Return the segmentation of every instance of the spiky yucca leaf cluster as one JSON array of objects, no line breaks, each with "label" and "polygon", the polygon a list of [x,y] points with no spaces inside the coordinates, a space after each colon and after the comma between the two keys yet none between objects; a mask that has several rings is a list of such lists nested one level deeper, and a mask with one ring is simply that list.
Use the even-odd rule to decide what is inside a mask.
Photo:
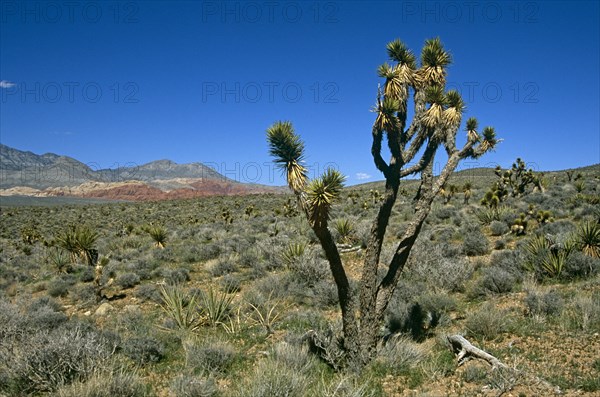
[{"label": "spiky yucca leaf cluster", "polygon": [[389,58],[394,61],[398,62],[399,65],[403,65],[407,66],[412,69],[416,69],[416,60],[415,56],[409,48],[402,42],[398,39],[397,39],[387,44],[387,50]]},{"label": "spiky yucca leaf cluster", "polygon": [[400,102],[396,99],[388,97],[385,97],[384,101],[379,101],[377,109],[375,110],[378,114],[375,123],[379,131],[395,131],[397,128],[398,120],[395,114],[398,110],[400,106]]},{"label": "spiky yucca leaf cluster", "polygon": [[70,253],[72,263],[76,263],[78,258],[84,259],[89,265],[93,265],[94,251],[95,251],[94,246],[99,234],[87,226],[77,225],[72,225],[67,229],[58,234],[55,239],[57,245],[63,249]]},{"label": "spiky yucca leaf cluster", "polygon": [[459,126],[461,122],[463,112],[466,110],[466,106],[463,100],[457,90],[451,90],[446,93],[445,100],[447,107],[443,113],[443,119],[446,126],[451,127]]},{"label": "spiky yucca leaf cluster", "polygon": [[475,142],[479,142],[481,138],[478,133],[477,131],[478,127],[478,122],[476,118],[474,117],[470,117],[467,121],[466,125],[467,137],[469,141]]},{"label": "spiky yucca leaf cluster", "polygon": [[[274,161],[286,172],[288,185],[294,191],[307,215],[312,226],[321,227],[326,227],[329,219],[331,207],[343,187],[344,176],[337,171],[330,168],[320,177],[308,182],[306,168],[300,164],[303,157],[304,144],[300,138],[295,132],[291,123],[278,121],[274,125],[267,129],[267,137],[270,147],[270,154],[274,157]],[[383,106],[396,106],[388,101]],[[388,119],[386,123],[392,120]]]},{"label": "spiky yucca leaf cluster", "polygon": [[421,53],[421,69],[418,71],[422,82],[427,85],[432,84],[445,84],[446,72],[446,68],[451,62],[451,56],[448,52],[444,50],[443,46],[439,38],[427,39]]},{"label": "spiky yucca leaf cluster", "polygon": [[576,241],[578,246],[585,255],[595,258],[600,258],[600,223],[586,222],[579,227],[576,233]]},{"label": "spiky yucca leaf cluster", "polygon": [[[390,89],[390,94],[397,95],[393,97],[403,102],[408,96],[408,84],[415,84],[415,78],[416,62],[414,54],[398,39],[397,39],[387,44],[387,50],[390,60],[397,62],[393,70],[394,73],[392,82],[390,82],[394,89]],[[387,89],[385,94],[388,95]]]},{"label": "spiky yucca leaf cluster", "polygon": [[296,133],[290,121],[277,121],[272,126],[267,129],[267,137],[270,148],[270,154],[275,158],[274,162],[286,173],[288,185],[295,192],[299,192],[303,190],[307,180],[307,170],[302,164],[304,157],[304,144]]},{"label": "spiky yucca leaf cluster", "polygon": [[495,130],[493,127],[484,127],[483,134],[483,142],[481,143],[482,147],[484,147],[486,151],[492,149],[496,146],[497,142]]},{"label": "spiky yucca leaf cluster", "polygon": [[441,122],[445,104],[446,104],[446,98],[442,87],[438,85],[428,86],[425,91],[426,101],[431,104],[429,108],[424,113],[421,120],[424,126],[431,129],[437,127]]},{"label": "spiky yucca leaf cluster", "polygon": [[308,212],[311,224],[318,227],[322,227],[326,226],[329,219],[331,206],[340,193],[343,187],[344,176],[336,170],[330,168],[320,177],[315,179],[309,183],[306,189],[306,200]]}]

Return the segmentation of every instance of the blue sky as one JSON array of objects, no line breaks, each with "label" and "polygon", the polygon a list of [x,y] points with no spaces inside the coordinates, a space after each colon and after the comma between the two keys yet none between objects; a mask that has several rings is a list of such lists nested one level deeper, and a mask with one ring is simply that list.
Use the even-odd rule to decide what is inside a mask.
[{"label": "blue sky", "polygon": [[117,167],[167,158],[179,163],[204,162],[229,177],[245,182],[284,184],[278,171],[273,170],[265,138],[265,130],[275,120],[291,120],[306,142],[307,164],[314,175],[331,164],[347,175],[349,184],[382,179],[370,156],[371,125],[378,81],[376,67],[386,61],[386,43],[399,37],[418,55],[425,39],[439,36],[454,58],[448,74],[448,87],[459,89],[468,106],[466,117],[477,116],[481,126],[493,125],[503,141],[496,151],[462,167],[509,165],[520,155],[536,170],[555,170],[600,163],[600,82],[600,14],[598,2],[500,1],[467,2],[407,1],[372,2],[284,1],[258,2],[219,1],[177,2],[144,1],[22,2],[3,0],[0,5],[0,143],[39,154],[49,152],[72,156],[96,168]]}]

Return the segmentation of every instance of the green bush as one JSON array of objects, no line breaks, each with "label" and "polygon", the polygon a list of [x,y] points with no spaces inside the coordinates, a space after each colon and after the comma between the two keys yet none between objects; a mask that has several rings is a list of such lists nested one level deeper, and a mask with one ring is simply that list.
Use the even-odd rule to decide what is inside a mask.
[{"label": "green bush", "polygon": [[479,339],[485,339],[492,340],[497,338],[502,333],[506,332],[508,329],[508,321],[506,317],[506,313],[500,311],[493,305],[488,303],[484,305],[478,310],[470,313],[467,316],[465,324],[467,331],[467,335]]},{"label": "green bush", "polygon": [[170,390],[178,397],[210,397],[218,395],[218,389],[215,381],[211,378],[207,379],[195,376],[181,375],[171,381]]},{"label": "green bush", "polygon": [[61,387],[56,394],[57,397],[148,397],[150,394],[146,385],[136,374],[121,372],[114,373],[100,373],[83,382],[77,382],[70,385]]},{"label": "green bush", "polygon": [[425,359],[425,355],[416,342],[405,336],[390,339],[382,348],[378,360],[386,369],[386,372],[395,376],[407,374],[416,367]]},{"label": "green bush", "polygon": [[509,228],[506,223],[499,221],[495,220],[491,222],[490,227],[490,231],[493,237],[494,236],[500,236],[505,234],[509,232]]},{"label": "green bush", "polygon": [[489,243],[487,238],[482,232],[480,228],[474,227],[470,227],[464,230],[465,236],[463,244],[463,254],[470,256],[478,256],[487,254],[489,251]]},{"label": "green bush", "polygon": [[164,356],[164,345],[156,339],[149,337],[134,337],[125,341],[122,346],[123,354],[133,360],[137,365],[145,365],[149,363],[154,363],[160,361]]},{"label": "green bush", "polygon": [[137,274],[133,273],[125,273],[120,275],[119,275],[115,281],[116,284],[124,289],[131,288],[135,286],[140,283],[140,278]]},{"label": "green bush", "polygon": [[483,270],[481,278],[479,280],[478,286],[480,295],[507,293],[513,291],[517,280],[511,273],[497,266],[492,266]]},{"label": "green bush", "polygon": [[560,295],[554,291],[550,291],[546,293],[540,293],[533,291],[528,293],[524,300],[525,305],[527,309],[527,314],[533,316],[537,315],[550,316],[554,316],[559,315],[562,311],[564,306],[564,302]]},{"label": "green bush", "polygon": [[236,394],[238,397],[304,397],[306,392],[310,386],[310,380],[305,374],[294,369],[282,364],[276,360],[269,359],[259,362],[252,374],[246,378],[241,382]]},{"label": "green bush", "polygon": [[4,385],[0,385],[0,391],[33,394],[44,392],[51,392],[62,386],[77,381],[84,381],[98,371],[106,367],[108,358],[113,350],[106,339],[102,338],[98,333],[87,331],[80,327],[74,327],[69,329],[56,329],[51,332],[40,331],[29,336],[12,345],[8,351],[4,348],[0,349],[0,361],[5,364],[5,373],[8,380]]},{"label": "green bush", "polygon": [[236,350],[231,344],[217,340],[207,339],[198,344],[193,342],[184,343],[186,358],[186,366],[196,373],[225,374],[233,363],[237,356]]}]

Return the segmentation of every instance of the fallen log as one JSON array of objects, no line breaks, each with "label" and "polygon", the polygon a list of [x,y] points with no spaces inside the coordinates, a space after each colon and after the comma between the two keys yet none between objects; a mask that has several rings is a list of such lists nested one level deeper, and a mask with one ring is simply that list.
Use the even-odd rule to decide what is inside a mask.
[{"label": "fallen log", "polygon": [[472,358],[482,359],[492,366],[493,369],[500,368],[509,368],[498,359],[492,355],[474,346],[461,335],[452,335],[447,337],[448,342],[451,344],[453,352],[457,357],[459,367],[460,366]]}]

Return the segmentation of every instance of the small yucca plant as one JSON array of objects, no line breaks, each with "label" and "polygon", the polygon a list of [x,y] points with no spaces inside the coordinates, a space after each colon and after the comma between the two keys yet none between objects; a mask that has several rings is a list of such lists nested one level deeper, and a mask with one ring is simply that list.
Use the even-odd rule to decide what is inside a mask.
[{"label": "small yucca plant", "polygon": [[557,241],[551,236],[535,235],[529,242],[526,247],[527,257],[525,264],[531,270],[539,274],[553,278],[557,278],[561,276],[563,270],[567,260],[575,246],[573,240],[567,240],[561,243]]},{"label": "small yucca plant", "polygon": [[57,247],[52,247],[49,251],[47,256],[48,262],[54,266],[59,273],[69,272],[70,262],[69,258],[65,250],[61,248]]},{"label": "small yucca plant", "polygon": [[94,248],[95,243],[99,235],[89,227],[85,226],[72,226],[58,234],[55,240],[57,245],[67,251],[70,255],[72,263],[76,263],[78,258],[82,258],[90,265],[94,265],[94,262],[97,257],[97,252]]},{"label": "small yucca plant", "polygon": [[285,248],[281,254],[281,258],[285,264],[288,267],[294,264],[295,261],[304,254],[307,246],[306,243],[298,243],[292,242]]},{"label": "small yucca plant", "polygon": [[282,312],[278,310],[279,302],[271,300],[271,294],[266,301],[261,304],[254,305],[248,301],[249,306],[253,309],[253,313],[250,316],[250,320],[261,326],[265,328],[267,336],[271,335],[273,333],[274,327],[277,322],[280,318]]},{"label": "small yucca plant", "polygon": [[230,314],[232,306],[232,303],[234,296],[214,289],[210,287],[205,291],[200,291],[200,309],[203,321],[203,323],[214,327],[219,325],[224,326]]},{"label": "small yucca plant", "polygon": [[162,300],[161,307],[170,319],[174,321],[179,331],[188,332],[196,330],[200,325],[201,321],[198,308],[197,296],[195,294],[187,295],[181,286],[166,286],[162,285],[160,289]]},{"label": "small yucca plant", "polygon": [[576,233],[576,243],[579,249],[586,255],[595,258],[600,258],[600,224],[592,222],[586,222],[579,227]]},{"label": "small yucca plant", "polygon": [[350,244],[353,242],[354,238],[355,229],[353,224],[347,219],[339,219],[335,221],[334,227],[336,231],[340,237],[340,242]]},{"label": "small yucca plant", "polygon": [[155,246],[161,249],[165,247],[166,243],[167,235],[167,231],[164,227],[157,225],[153,225],[148,228],[148,232],[152,238],[155,242]]}]

